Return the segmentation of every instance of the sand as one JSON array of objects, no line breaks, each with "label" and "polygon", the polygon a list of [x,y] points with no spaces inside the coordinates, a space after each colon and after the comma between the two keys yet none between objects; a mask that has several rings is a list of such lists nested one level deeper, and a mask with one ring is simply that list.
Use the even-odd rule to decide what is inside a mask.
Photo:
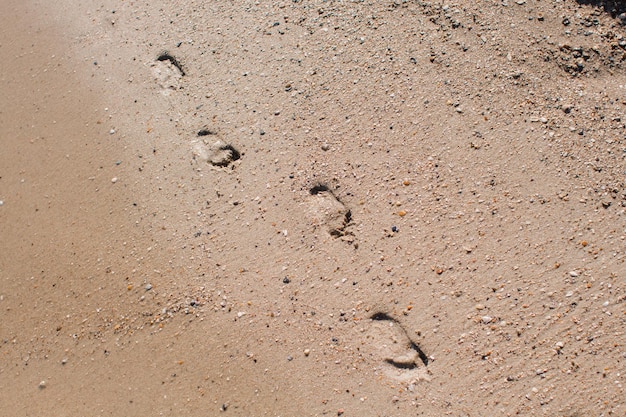
[{"label": "sand", "polygon": [[607,416],[624,414],[626,294],[626,38],[626,7],[620,2],[489,1],[448,3],[408,1],[294,1],[274,2],[142,1],[3,1],[0,119],[0,415],[117,416],[142,415],[328,416],[489,415]]}]

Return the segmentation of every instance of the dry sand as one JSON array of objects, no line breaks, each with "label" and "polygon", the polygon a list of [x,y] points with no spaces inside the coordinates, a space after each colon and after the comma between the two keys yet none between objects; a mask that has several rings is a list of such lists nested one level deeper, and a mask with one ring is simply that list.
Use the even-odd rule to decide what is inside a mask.
[{"label": "dry sand", "polygon": [[626,7],[623,2],[520,0],[466,2],[372,1],[66,1],[2,1],[0,81],[0,416],[213,416],[316,416],[499,415],[604,416],[625,414],[626,234]]}]

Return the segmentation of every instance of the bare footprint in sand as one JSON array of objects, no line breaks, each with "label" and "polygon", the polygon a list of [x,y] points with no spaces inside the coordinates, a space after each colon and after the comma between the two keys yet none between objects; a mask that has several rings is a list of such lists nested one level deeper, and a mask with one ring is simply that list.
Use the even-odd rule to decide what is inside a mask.
[{"label": "bare footprint in sand", "polygon": [[354,235],[347,229],[351,222],[351,211],[340,201],[336,197],[329,188],[323,185],[318,185],[310,189],[307,204],[308,204],[307,217],[310,222],[316,228],[321,226],[326,228],[327,232],[333,237],[342,239],[351,243],[354,239]]},{"label": "bare footprint in sand", "polygon": [[384,313],[373,314],[361,330],[364,336],[359,350],[366,356],[380,364],[380,369],[386,377],[402,382],[411,383],[430,379],[427,367],[429,361],[427,356],[417,344],[411,340],[406,331],[398,321]]},{"label": "bare footprint in sand", "polygon": [[192,153],[194,161],[207,163],[214,167],[222,168],[241,158],[241,154],[234,147],[219,140],[212,143],[206,140],[193,141]]},{"label": "bare footprint in sand", "polygon": [[171,55],[167,53],[163,53],[157,57],[157,61],[151,64],[152,73],[157,83],[162,88],[161,92],[165,95],[169,95],[171,91],[177,90],[179,88],[180,82],[185,73],[179,61]]}]

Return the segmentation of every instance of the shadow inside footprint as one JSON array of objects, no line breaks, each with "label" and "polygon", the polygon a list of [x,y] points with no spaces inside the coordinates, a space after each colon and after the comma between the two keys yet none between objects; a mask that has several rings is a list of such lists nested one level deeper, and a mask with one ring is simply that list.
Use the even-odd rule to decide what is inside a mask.
[{"label": "shadow inside footprint", "polygon": [[162,62],[167,61],[179,71],[181,76],[185,76],[186,75],[181,64],[180,63],[174,56],[166,52],[164,52],[157,57],[157,61],[158,61]]}]

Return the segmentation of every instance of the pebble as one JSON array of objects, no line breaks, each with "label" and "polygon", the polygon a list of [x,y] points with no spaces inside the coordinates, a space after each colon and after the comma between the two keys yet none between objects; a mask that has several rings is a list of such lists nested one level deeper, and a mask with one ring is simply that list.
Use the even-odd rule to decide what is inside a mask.
[{"label": "pebble", "polygon": [[321,145],[321,149],[325,151],[328,151],[330,148],[329,144],[325,143]]},{"label": "pebble", "polygon": [[38,388],[41,389],[45,389],[47,386],[47,382],[44,380],[43,380],[39,383]]},{"label": "pebble", "polygon": [[288,277],[284,277],[286,278],[283,278],[283,283],[288,284],[290,283],[290,279]]},{"label": "pebble", "polygon": [[111,180],[112,183],[116,183],[118,180],[118,178],[117,177],[113,177]]},{"label": "pebble", "polygon": [[290,354],[288,357],[287,355],[287,360],[290,361],[294,360],[293,359],[293,358]]},{"label": "pebble", "polygon": [[483,316],[481,319],[484,324],[487,324],[491,322],[493,318],[490,316]]},{"label": "pebble", "polygon": [[4,201],[2,200],[0,200],[0,205],[1,207],[4,203]]},{"label": "pebble", "polygon": [[580,274],[576,271],[570,271],[569,274],[571,277],[578,277],[579,275]]},{"label": "pebble", "polygon": [[245,314],[246,316],[246,312],[238,312],[237,315],[238,318],[240,318],[244,316]]},{"label": "pebble", "polygon": [[476,310],[482,310],[486,307],[482,304],[476,304],[475,307]]},{"label": "pebble", "polygon": [[152,289],[152,285],[150,284],[146,284],[145,286],[145,290],[148,291],[150,291]]},{"label": "pebble", "polygon": [[303,351],[304,355],[308,357],[310,354],[310,349],[306,349]]}]

